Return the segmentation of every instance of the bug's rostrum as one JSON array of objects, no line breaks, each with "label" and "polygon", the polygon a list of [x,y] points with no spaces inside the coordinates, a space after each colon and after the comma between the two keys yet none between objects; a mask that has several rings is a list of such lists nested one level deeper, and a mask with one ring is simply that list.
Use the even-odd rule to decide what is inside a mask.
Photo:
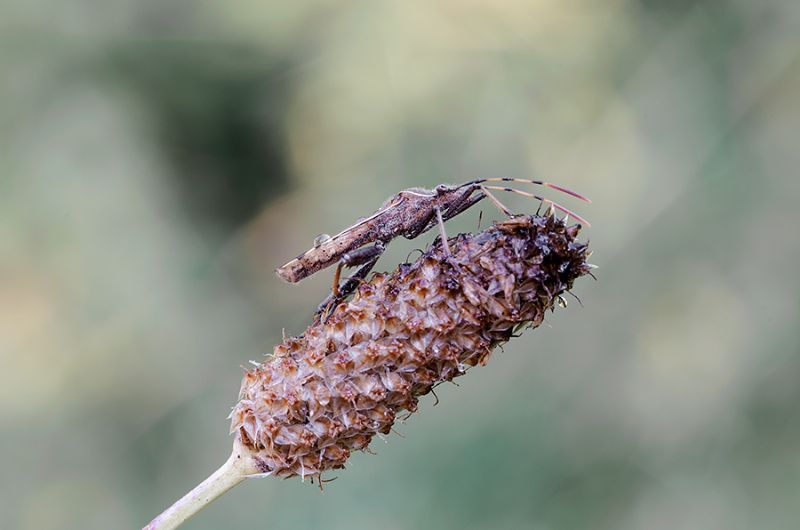
[{"label": "bug's rostrum", "polygon": [[413,263],[403,264],[389,274],[374,274],[358,288],[352,299],[339,303],[327,320],[319,317],[300,337],[288,338],[275,347],[273,356],[245,373],[239,400],[231,414],[232,430],[251,451],[261,471],[283,477],[319,475],[323,471],[342,468],[353,450],[365,449],[377,433],[388,434],[399,412],[416,410],[419,397],[430,392],[435,385],[463,374],[469,367],[486,363],[494,347],[509,340],[519,324],[541,325],[546,311],[553,308],[559,296],[571,288],[575,279],[589,272],[590,266],[586,263],[587,245],[576,239],[581,226],[569,225],[553,216],[517,216],[497,223],[479,234],[462,234],[449,239],[449,255],[438,240]]}]

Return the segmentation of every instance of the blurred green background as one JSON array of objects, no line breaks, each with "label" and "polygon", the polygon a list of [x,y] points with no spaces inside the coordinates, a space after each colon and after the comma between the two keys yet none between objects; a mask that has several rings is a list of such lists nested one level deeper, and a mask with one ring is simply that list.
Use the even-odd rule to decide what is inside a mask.
[{"label": "blurred green background", "polygon": [[[282,335],[302,332],[331,281],[327,271],[293,287],[279,281],[272,271],[323,232],[334,233],[399,189],[486,176],[543,177],[591,196],[593,205],[563,200],[588,218],[599,282],[580,280],[575,291],[584,302],[556,312],[543,327],[512,342],[486,366],[439,390],[395,435],[372,444],[379,456],[357,454],[324,492],[298,480],[254,479],[237,488],[191,521],[187,528],[310,529],[787,529],[800,527],[800,289],[797,273],[800,256],[800,5],[796,0],[726,1],[589,0],[204,2],[170,1],[11,1],[0,6],[0,369],[0,529],[138,528],[220,465],[231,448],[226,416],[237,398],[242,366],[268,352]],[[417,241],[396,240],[377,267],[385,271],[434,237],[429,234]],[[478,208],[449,223],[450,233],[475,230]],[[535,211],[535,201],[505,196],[516,211]],[[498,216],[487,201],[483,222]]]}]

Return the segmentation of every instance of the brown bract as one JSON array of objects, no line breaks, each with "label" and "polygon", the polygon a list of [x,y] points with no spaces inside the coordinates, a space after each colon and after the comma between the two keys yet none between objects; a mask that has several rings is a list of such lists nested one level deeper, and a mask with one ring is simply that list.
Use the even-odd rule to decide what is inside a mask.
[{"label": "brown bract", "polygon": [[251,451],[261,471],[283,477],[319,475],[322,471],[342,468],[353,450],[364,450],[377,433],[388,434],[399,411],[416,411],[419,397],[431,391],[435,384],[463,375],[469,367],[486,363],[494,347],[509,340],[519,324],[541,325],[546,311],[553,308],[558,296],[571,288],[574,280],[590,271],[586,261],[587,245],[576,240],[580,225],[569,226],[553,216],[515,216],[476,234],[462,234],[448,240],[451,252],[448,256],[438,240],[413,263],[401,265],[391,274],[375,274],[361,285],[351,300],[340,303],[326,321],[316,320],[300,337],[288,338],[275,347],[273,357],[245,373],[239,400],[232,413],[232,430]]}]

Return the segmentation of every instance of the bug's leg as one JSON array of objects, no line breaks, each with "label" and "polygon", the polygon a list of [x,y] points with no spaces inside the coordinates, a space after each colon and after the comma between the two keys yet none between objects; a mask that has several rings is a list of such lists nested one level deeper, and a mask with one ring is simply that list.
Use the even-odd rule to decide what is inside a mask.
[{"label": "bug's leg", "polygon": [[341,272],[344,267],[352,267],[362,265],[380,256],[385,251],[385,245],[382,241],[378,241],[374,245],[360,248],[344,254],[338,262],[335,270],[333,279],[332,292],[334,296],[340,296],[340,285]]},{"label": "bug's leg", "polygon": [[444,220],[446,221],[460,214],[488,196],[482,191],[476,194],[474,193],[474,189],[464,196],[462,201],[456,203],[445,209],[445,210],[442,214]]},{"label": "bug's leg", "polygon": [[339,287],[341,275],[342,268],[344,267],[344,263],[341,259],[337,264],[334,273],[331,292],[333,296],[339,296]]},{"label": "bug's leg", "polygon": [[444,222],[440,208],[437,206],[435,209],[437,219],[440,232],[440,236],[445,255],[450,256],[451,252],[444,224]]},{"label": "bug's leg", "polygon": [[[354,292],[358,285],[372,269],[385,249],[385,245],[382,241],[378,241],[374,245],[361,248],[343,255],[337,266],[334,276],[334,283],[331,294],[323,300],[317,308],[316,313],[320,313],[330,306],[334,305]],[[343,283],[339,286],[339,281],[342,268],[347,267],[360,266],[361,266],[356,272]]]},{"label": "bug's leg", "polygon": [[500,202],[487,188],[496,189],[502,189],[498,187],[493,187],[481,186],[481,190],[485,193],[497,208],[503,213],[509,217],[513,217],[514,216],[513,212]]},{"label": "bug's leg", "polygon": [[[473,188],[463,193],[461,197],[453,202],[441,212],[442,220],[446,221],[460,214],[485,198],[486,194],[482,192],[475,194],[477,187]],[[424,218],[424,226],[421,221],[410,230],[403,235],[407,238],[412,239],[429,230],[439,221],[433,215]]]},{"label": "bug's leg", "polygon": [[318,315],[325,313],[322,319],[324,322],[331,313],[333,308],[341,301],[351,294],[372,269],[378,260],[379,256],[376,256],[369,262],[360,268],[341,285],[338,294],[330,293],[318,306],[315,312]]},{"label": "bug's leg", "polygon": [[374,245],[357,249],[343,255],[341,259],[345,266],[350,267],[362,265],[378,258],[385,250],[385,243],[379,240]]}]

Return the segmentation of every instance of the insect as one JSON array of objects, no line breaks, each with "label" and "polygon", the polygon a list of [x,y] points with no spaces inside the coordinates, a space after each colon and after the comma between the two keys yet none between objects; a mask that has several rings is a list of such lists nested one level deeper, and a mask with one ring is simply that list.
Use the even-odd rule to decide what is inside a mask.
[{"label": "insect", "polygon": [[[587,202],[592,202],[582,195],[563,187],[539,180],[499,177],[479,179],[456,185],[441,184],[430,190],[422,188],[412,188],[401,191],[391,197],[373,214],[357,221],[334,236],[323,234],[317,237],[312,248],[276,269],[276,274],[285,281],[295,283],[323,269],[336,265],[331,295],[318,307],[318,313],[336,301],[344,298],[351,294],[374,266],[390,241],[399,236],[412,240],[438,224],[442,232],[442,243],[447,248],[447,239],[444,235],[444,221],[456,216],[488,197],[508,217],[515,215],[493,195],[490,190],[511,192],[536,199],[587,225],[587,221],[559,204],[535,194],[513,188],[486,184],[493,182],[514,182],[541,185],[570,195]],[[360,267],[350,278],[340,285],[341,270],[345,267]]]}]

